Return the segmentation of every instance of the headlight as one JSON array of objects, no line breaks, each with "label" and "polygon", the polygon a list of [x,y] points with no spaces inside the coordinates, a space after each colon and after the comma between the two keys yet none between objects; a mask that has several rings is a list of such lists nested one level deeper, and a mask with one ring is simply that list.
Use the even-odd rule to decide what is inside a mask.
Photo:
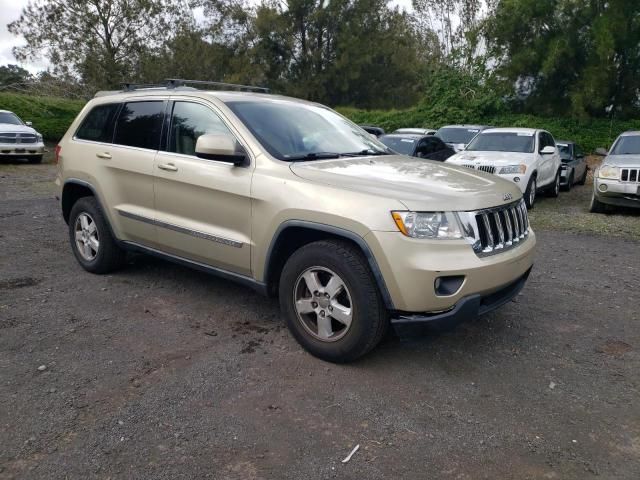
[{"label": "headlight", "polygon": [[439,239],[458,239],[463,238],[459,220],[454,212],[416,212],[396,211],[391,213],[399,230],[406,236],[414,238]]},{"label": "headlight", "polygon": [[527,166],[524,164],[520,164],[518,165],[510,165],[502,167],[499,171],[499,174],[524,174],[526,171]]},{"label": "headlight", "polygon": [[598,177],[608,179],[620,179],[620,171],[619,167],[612,166],[608,165],[602,165],[598,171]]},{"label": "headlight", "polygon": [[42,142],[43,140],[43,136],[41,134],[37,133],[36,132],[36,137],[38,142]]}]

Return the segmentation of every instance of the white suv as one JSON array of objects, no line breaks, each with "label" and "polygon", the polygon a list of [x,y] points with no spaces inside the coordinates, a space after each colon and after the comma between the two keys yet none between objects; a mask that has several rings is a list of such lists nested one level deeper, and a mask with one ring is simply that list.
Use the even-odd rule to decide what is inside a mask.
[{"label": "white suv", "polygon": [[480,132],[469,144],[464,151],[460,152],[446,160],[449,163],[498,175],[516,183],[523,192],[528,209],[534,206],[537,190],[548,190],[552,196],[557,197],[560,190],[561,159],[553,137],[550,133],[543,130],[520,128],[491,128]]}]

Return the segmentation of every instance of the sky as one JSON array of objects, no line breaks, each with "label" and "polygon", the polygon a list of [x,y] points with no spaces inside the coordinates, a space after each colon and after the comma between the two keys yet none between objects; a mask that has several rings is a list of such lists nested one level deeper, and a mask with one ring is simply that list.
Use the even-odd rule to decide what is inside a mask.
[{"label": "sky", "polygon": [[[23,40],[9,33],[7,29],[7,24],[19,18],[22,9],[28,4],[29,0],[0,0],[0,65],[13,64],[17,64],[33,73],[46,69],[48,65],[47,59],[40,59],[24,64],[18,63],[12,53],[12,48],[23,44]],[[401,6],[406,9],[411,9],[411,0],[393,0],[392,4]]]}]

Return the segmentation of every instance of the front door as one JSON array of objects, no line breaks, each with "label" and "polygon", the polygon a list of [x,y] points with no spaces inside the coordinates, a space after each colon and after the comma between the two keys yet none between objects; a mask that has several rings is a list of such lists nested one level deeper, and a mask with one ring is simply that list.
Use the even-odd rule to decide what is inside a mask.
[{"label": "front door", "polygon": [[178,256],[243,275],[250,275],[251,202],[250,193],[253,165],[242,167],[221,161],[198,158],[194,152],[198,136],[207,133],[217,133],[232,134],[212,105],[205,102],[185,99],[173,101],[168,110],[169,114],[166,146],[157,155],[154,168],[154,191],[158,240],[164,251]]}]

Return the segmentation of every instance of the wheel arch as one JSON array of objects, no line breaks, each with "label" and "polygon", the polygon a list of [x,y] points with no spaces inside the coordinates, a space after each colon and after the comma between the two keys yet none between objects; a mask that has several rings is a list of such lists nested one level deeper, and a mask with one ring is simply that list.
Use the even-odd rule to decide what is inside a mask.
[{"label": "wheel arch", "polygon": [[378,288],[387,309],[394,310],[393,303],[380,269],[372,251],[363,237],[349,230],[334,226],[307,221],[297,220],[284,221],[278,228],[268,248],[265,260],[264,279],[269,296],[277,295],[280,276],[285,263],[290,256],[301,247],[311,242],[333,238],[348,242],[356,246],[364,255],[372,272]]}]

